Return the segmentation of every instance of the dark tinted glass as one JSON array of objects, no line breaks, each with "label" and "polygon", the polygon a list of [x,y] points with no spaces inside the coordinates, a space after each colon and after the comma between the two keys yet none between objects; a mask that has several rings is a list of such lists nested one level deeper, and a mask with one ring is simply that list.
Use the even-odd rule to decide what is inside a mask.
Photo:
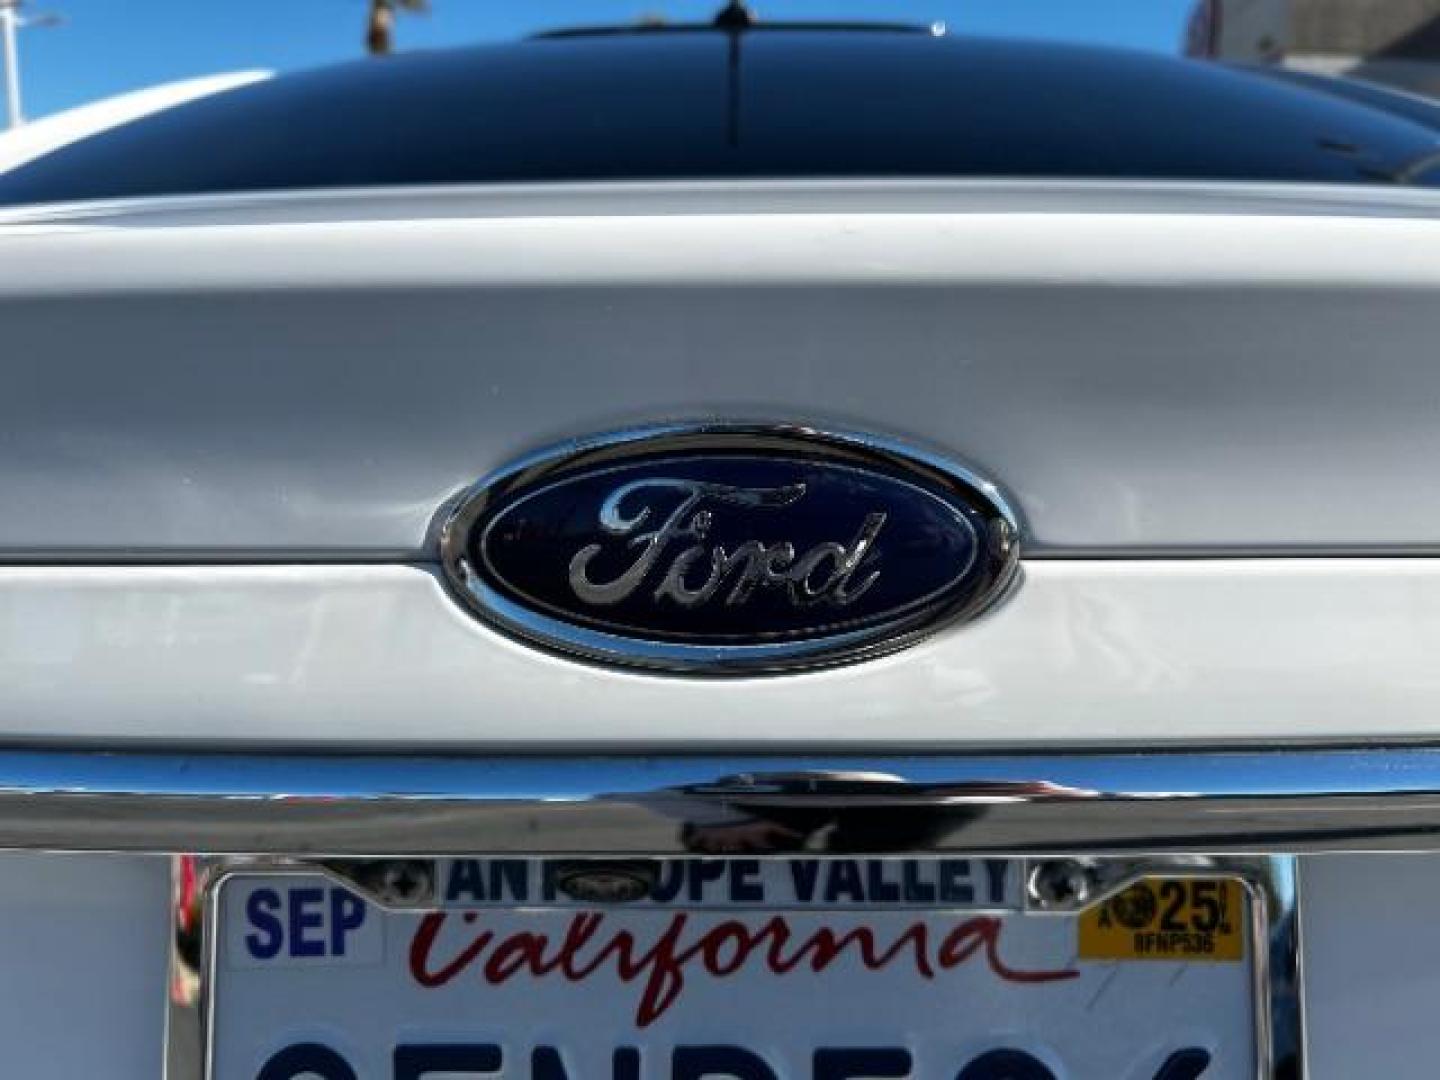
[{"label": "dark tinted glass", "polygon": [[1384,104],[1246,70],[1123,50],[958,38],[889,31],[699,31],[564,37],[355,63],[251,85],[123,125],[0,176],[0,202],[320,187],[659,178],[902,176],[1090,177],[1415,183],[1427,174],[1414,166],[1440,149],[1435,127]]}]

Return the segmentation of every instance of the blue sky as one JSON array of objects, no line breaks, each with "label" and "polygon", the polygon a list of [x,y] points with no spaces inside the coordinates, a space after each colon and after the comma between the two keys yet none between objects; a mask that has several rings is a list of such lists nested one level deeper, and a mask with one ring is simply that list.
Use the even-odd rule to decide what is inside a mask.
[{"label": "blue sky", "polygon": [[[256,67],[285,70],[315,66],[360,56],[365,0],[27,0],[35,13],[53,11],[66,17],[59,27],[26,29],[21,35],[24,109],[33,118],[123,91],[190,76]],[[875,17],[946,22],[953,31],[1106,42],[1169,51],[1177,49],[1190,0],[751,0],[760,13],[778,18]],[[433,0],[431,14],[404,18],[396,31],[398,48],[423,48],[514,37],[539,28],[600,22],[623,22],[646,13],[661,13],[674,20],[703,18],[721,6],[716,0]]]}]

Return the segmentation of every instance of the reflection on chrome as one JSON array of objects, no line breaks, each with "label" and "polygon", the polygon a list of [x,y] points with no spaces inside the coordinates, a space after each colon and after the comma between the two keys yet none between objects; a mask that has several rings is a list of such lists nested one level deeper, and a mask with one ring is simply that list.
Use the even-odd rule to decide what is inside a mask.
[{"label": "reflection on chrome", "polygon": [[439,757],[117,753],[11,751],[0,753],[0,846],[50,850],[373,856],[461,853],[652,854],[725,851],[942,852],[1075,855],[1132,851],[1198,853],[1440,849],[1440,750],[1424,746],[1382,750],[1302,749],[1261,752],[1104,753],[1064,756],[1000,755],[719,757],[713,756]]},{"label": "reflection on chrome", "polygon": [[1295,861],[1292,855],[1225,854],[1257,847],[1435,846],[1440,803],[1440,753],[1416,748],[1391,751],[1310,750],[1260,754],[1097,755],[1047,759],[1035,757],[785,758],[398,759],[0,753],[0,766],[29,781],[0,787],[0,835],[35,844],[165,850],[164,838],[207,841],[190,849],[247,852],[226,857],[175,856],[172,972],[168,1044],[169,1080],[203,1077],[209,906],[203,900],[222,876],[245,870],[323,872],[340,878],[388,907],[423,908],[431,902],[435,855],[518,853],[621,857],[775,855],[788,852],[922,854],[937,852],[1028,854],[1028,905],[1035,911],[1066,911],[1101,901],[1147,873],[1236,876],[1251,895],[1256,949],[1261,1080],[1295,1077],[1302,1040]]}]

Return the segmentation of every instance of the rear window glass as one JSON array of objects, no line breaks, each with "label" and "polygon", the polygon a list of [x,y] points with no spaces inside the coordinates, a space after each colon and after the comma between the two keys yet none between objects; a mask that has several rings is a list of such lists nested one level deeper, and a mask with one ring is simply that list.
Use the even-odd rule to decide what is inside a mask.
[{"label": "rear window glass", "polygon": [[576,35],[362,61],[251,84],[124,124],[0,175],[0,203],[295,189],[516,182],[765,177],[987,177],[1136,178],[1409,184],[1440,182],[1440,141],[1430,106],[1398,107],[1389,95],[1350,92],[1333,80],[1284,78],[1273,73],[1122,49],[946,36],[896,30],[701,31]]}]

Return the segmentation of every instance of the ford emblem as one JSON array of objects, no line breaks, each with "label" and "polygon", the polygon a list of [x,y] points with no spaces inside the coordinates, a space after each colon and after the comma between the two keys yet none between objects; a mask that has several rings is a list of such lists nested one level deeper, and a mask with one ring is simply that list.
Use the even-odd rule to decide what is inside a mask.
[{"label": "ford emblem", "polygon": [[559,890],[573,899],[584,902],[602,904],[630,903],[647,898],[652,894],[659,877],[659,864],[653,860],[584,860],[553,864],[550,871]]},{"label": "ford emblem", "polygon": [[993,605],[1013,579],[1018,557],[1017,526],[996,489],[964,468],[881,440],[795,428],[699,425],[626,432],[569,445],[531,457],[478,484],[459,498],[440,530],[445,576],[466,606],[489,623],[530,643],[582,658],[621,665],[699,674],[765,674],[858,660],[894,651],[947,624],[972,618]]}]

